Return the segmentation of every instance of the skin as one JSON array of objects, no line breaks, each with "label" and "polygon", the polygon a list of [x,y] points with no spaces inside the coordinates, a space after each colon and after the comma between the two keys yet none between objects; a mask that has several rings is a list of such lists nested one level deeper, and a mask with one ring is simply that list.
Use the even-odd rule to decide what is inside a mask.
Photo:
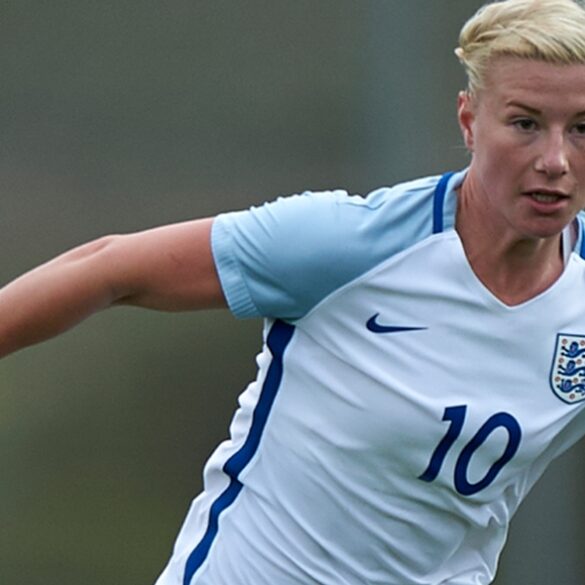
[{"label": "skin", "polygon": [[483,88],[474,97],[463,91],[458,97],[458,117],[465,143],[472,156],[469,172],[461,189],[456,227],[472,269],[487,288],[504,303],[511,305],[522,303],[549,288],[562,273],[561,232],[585,205],[585,65],[559,65],[511,57],[497,57],[489,66]]}]

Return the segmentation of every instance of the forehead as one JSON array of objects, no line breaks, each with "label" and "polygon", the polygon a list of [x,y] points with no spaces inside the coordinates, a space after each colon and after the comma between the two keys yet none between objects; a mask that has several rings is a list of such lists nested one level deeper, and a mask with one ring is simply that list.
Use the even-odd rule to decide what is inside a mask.
[{"label": "forehead", "polygon": [[561,107],[565,110],[585,112],[585,64],[578,64],[562,65],[533,60],[514,57],[498,57],[490,64],[486,73],[484,88],[481,92],[482,96],[493,102],[504,104],[517,101],[538,109],[556,108]]}]

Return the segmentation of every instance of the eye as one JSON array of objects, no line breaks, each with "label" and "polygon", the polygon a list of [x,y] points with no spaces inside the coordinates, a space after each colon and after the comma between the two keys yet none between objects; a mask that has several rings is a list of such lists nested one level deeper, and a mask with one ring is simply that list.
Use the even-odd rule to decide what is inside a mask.
[{"label": "eye", "polygon": [[580,123],[575,124],[574,129],[575,133],[579,135],[580,136],[584,136],[585,138],[585,121],[578,122]]},{"label": "eye", "polygon": [[529,118],[517,118],[512,121],[512,125],[522,132],[529,132],[533,131],[537,129],[537,123],[533,119]]}]

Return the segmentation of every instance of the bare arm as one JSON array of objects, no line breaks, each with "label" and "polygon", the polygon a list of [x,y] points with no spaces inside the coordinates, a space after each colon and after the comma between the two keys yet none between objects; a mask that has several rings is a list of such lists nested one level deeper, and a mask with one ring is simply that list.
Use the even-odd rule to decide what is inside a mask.
[{"label": "bare arm", "polygon": [[92,314],[115,304],[124,304],[171,311],[224,307],[225,303],[211,253],[210,240],[211,219],[204,219],[152,229],[134,234],[105,237],[76,248],[25,274],[0,290],[0,357],[55,336],[72,327]]}]

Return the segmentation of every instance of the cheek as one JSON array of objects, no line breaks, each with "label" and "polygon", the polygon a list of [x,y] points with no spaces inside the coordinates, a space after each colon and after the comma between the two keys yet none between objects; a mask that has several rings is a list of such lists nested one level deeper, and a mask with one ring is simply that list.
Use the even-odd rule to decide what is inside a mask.
[{"label": "cheek", "polygon": [[520,144],[511,137],[505,130],[497,131],[487,129],[483,132],[477,132],[475,140],[475,149],[473,155],[473,162],[487,172],[493,173],[493,180],[506,176],[510,177],[522,174],[525,170],[531,166],[531,149],[526,145]]},{"label": "cheek", "polygon": [[580,185],[581,185],[577,196],[578,208],[581,210],[585,210],[585,182],[584,184],[585,179],[584,177],[580,177],[581,181],[580,180]]},{"label": "cheek", "polygon": [[523,177],[526,173],[526,161],[522,160],[521,153],[515,149],[511,149],[504,144],[493,140],[488,144],[484,142],[477,144],[477,148],[472,157],[472,162],[476,176],[480,182],[486,198],[486,203],[498,208],[506,207],[511,195],[523,182]]},{"label": "cheek", "polygon": [[505,176],[509,175],[511,170],[511,164],[510,154],[506,152],[504,148],[500,148],[497,144],[492,144],[478,143],[476,148],[472,156],[472,161],[475,166],[481,173],[486,180],[490,182],[499,182]]},{"label": "cheek", "polygon": [[576,177],[582,191],[585,191],[585,148],[582,148],[573,166],[574,169],[576,169]]}]

